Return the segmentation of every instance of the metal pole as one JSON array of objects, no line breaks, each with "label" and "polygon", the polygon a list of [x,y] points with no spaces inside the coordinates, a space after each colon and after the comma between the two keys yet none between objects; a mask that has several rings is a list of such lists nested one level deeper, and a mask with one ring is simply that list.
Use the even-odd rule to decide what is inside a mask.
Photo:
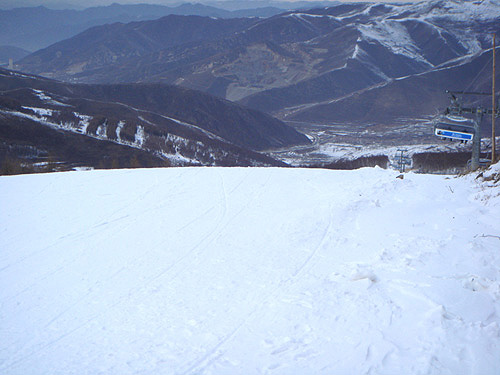
[{"label": "metal pole", "polygon": [[478,169],[480,164],[480,156],[481,140],[480,125],[482,117],[482,108],[477,108],[476,116],[476,120],[474,126],[474,130],[475,132],[473,140],[472,151],[471,162],[470,169],[473,171]]},{"label": "metal pole", "polygon": [[497,34],[493,33],[493,62],[492,85],[492,136],[491,140],[492,144],[491,159],[491,164],[494,164],[496,160],[496,142],[495,127],[496,107],[495,90],[495,73],[496,75],[495,69],[496,39],[496,35]]}]

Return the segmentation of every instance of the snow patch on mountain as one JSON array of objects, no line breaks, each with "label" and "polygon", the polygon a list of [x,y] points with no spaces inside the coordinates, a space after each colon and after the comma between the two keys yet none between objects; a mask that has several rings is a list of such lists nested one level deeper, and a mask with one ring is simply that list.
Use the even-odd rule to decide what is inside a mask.
[{"label": "snow patch on mountain", "polygon": [[123,121],[119,121],[116,128],[115,133],[116,131],[116,137],[119,142],[121,142],[122,141],[121,136],[121,131],[125,125],[125,122]]},{"label": "snow patch on mountain", "polygon": [[33,89],[33,91],[39,98],[40,99],[44,101],[48,101],[52,99],[51,97],[46,95],[42,90]]},{"label": "snow patch on mountain", "polygon": [[54,114],[54,110],[47,108],[41,108],[35,107],[23,106],[22,108],[26,109],[34,113],[39,117],[46,119]]},{"label": "snow patch on mountain", "polygon": [[135,144],[138,148],[142,148],[146,140],[146,135],[144,129],[145,128],[141,126],[137,126],[135,136]]},{"label": "snow patch on mountain", "polygon": [[107,139],[107,129],[108,125],[106,120],[105,122],[97,127],[96,132],[96,137],[102,139]]},{"label": "snow patch on mountain", "polygon": [[[359,44],[363,39],[360,37],[358,37],[358,38],[355,45],[354,50],[351,56],[351,59],[355,59],[360,58],[362,54],[366,54],[367,53],[363,51],[359,45]],[[348,65],[346,65],[341,68],[344,68]]]},{"label": "snow patch on mountain", "polygon": [[427,65],[432,66],[419,52],[420,50],[409,34],[405,26],[395,20],[383,20],[383,21],[375,24],[359,25],[358,29],[361,33],[364,39],[371,41],[376,41],[382,44],[392,52],[399,55],[403,55]]},{"label": "snow patch on mountain", "polygon": [[75,112],[72,113],[79,119],[76,129],[77,132],[83,134],[87,134],[87,129],[89,125],[92,118],[91,116],[85,115]]},{"label": "snow patch on mountain", "polygon": [[68,107],[71,105],[66,104],[54,99],[46,93],[44,91],[36,89],[32,89],[35,95],[42,101],[48,104],[59,106],[63,106]]}]

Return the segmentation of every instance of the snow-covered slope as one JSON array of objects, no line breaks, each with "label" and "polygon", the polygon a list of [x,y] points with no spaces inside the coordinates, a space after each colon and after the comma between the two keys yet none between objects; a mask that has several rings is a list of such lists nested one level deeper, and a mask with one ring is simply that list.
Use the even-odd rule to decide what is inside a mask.
[{"label": "snow-covered slope", "polygon": [[500,355],[500,186],[493,172],[486,173],[482,179],[407,174],[401,181],[392,170],[372,169],[349,171],[261,168],[176,168],[164,169],[76,172],[0,178],[0,374],[23,374],[498,374]]}]

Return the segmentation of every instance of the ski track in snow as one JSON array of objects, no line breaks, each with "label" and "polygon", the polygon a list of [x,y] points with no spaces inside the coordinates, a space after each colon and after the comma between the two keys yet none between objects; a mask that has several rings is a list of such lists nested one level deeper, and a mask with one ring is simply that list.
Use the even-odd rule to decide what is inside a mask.
[{"label": "ski track in snow", "polygon": [[7,375],[45,373],[84,374],[352,374],[495,374],[500,366],[500,226],[498,186],[486,188],[470,176],[455,178],[406,174],[404,180],[395,179],[396,172],[377,168],[354,171],[336,171],[268,168],[171,168],[154,170],[90,171],[0,178],[0,222],[3,228],[0,240],[0,284],[9,286],[0,290],[0,373]]},{"label": "ski track in snow", "polygon": [[[224,337],[210,350],[208,354],[199,360],[198,360],[182,374],[194,374],[199,373],[206,367],[212,364],[217,359],[221,357],[225,351],[221,348],[229,343],[245,325],[247,325],[271,298],[276,297],[277,292],[285,290],[287,289],[284,287],[297,280],[302,272],[324,244],[328,234],[330,234],[332,226],[332,219],[330,218],[328,225],[322,237],[320,242],[306,259],[286,280],[280,281],[276,287],[267,295],[260,300],[255,308],[247,315],[241,321],[228,335]],[[242,210],[238,212],[238,215],[243,211]]]}]

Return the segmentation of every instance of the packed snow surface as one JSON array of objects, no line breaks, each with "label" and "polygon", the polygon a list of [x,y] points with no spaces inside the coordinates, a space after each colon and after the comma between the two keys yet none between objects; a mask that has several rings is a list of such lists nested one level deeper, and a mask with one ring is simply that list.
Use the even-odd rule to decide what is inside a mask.
[{"label": "packed snow surface", "polygon": [[490,170],[487,181],[470,176],[454,177],[408,174],[398,180],[396,172],[377,168],[349,171],[261,168],[175,168],[165,169],[72,172],[0,178],[0,373],[4,375],[57,374],[448,374],[499,374],[500,362],[500,188]]}]

